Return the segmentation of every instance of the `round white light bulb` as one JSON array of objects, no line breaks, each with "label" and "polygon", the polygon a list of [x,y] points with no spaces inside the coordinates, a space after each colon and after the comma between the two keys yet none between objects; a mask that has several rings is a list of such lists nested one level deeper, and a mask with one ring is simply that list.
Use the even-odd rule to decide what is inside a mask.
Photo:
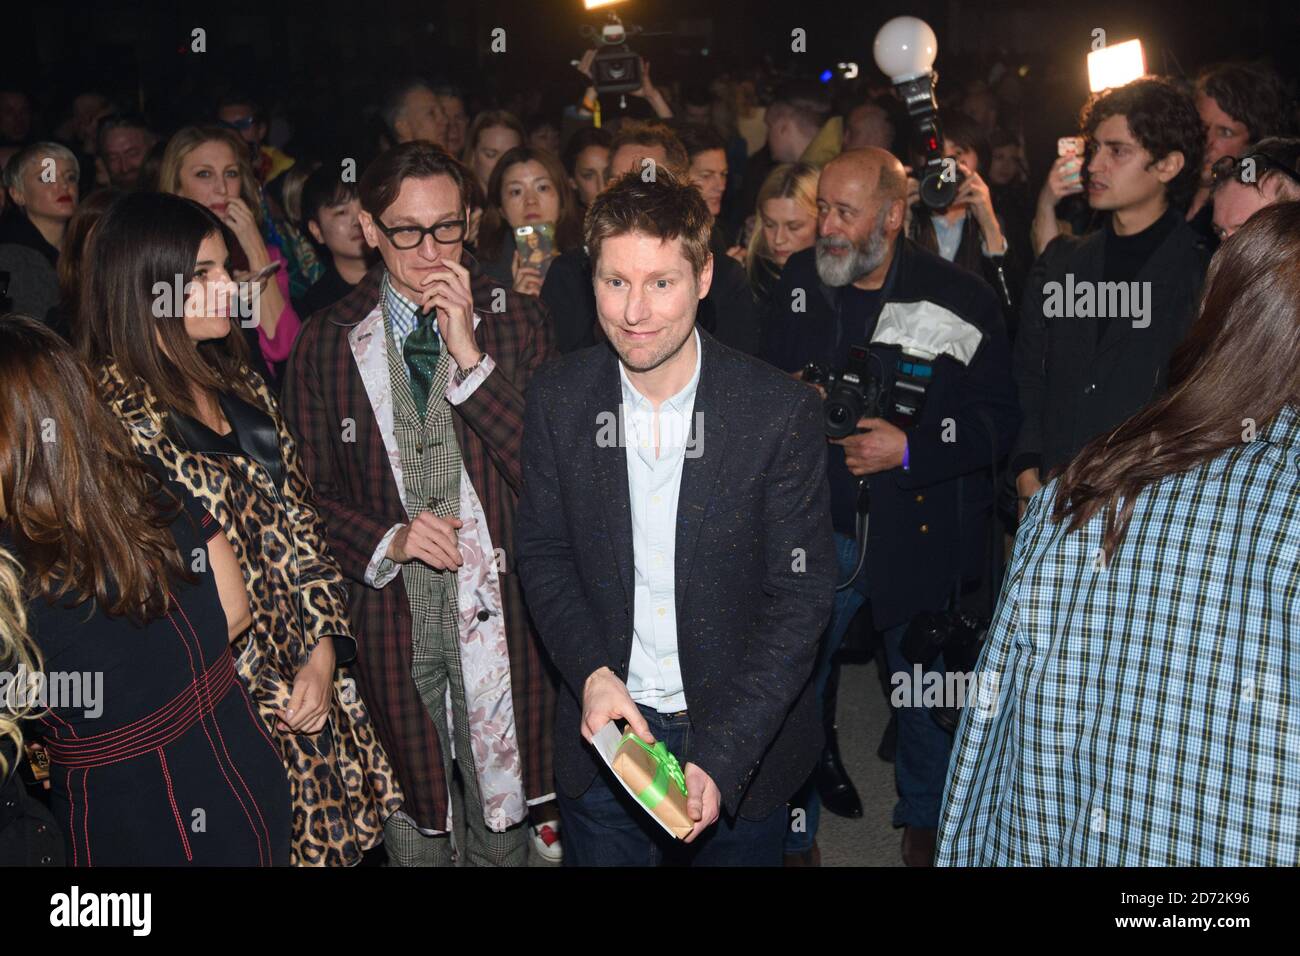
[{"label": "round white light bulb", "polygon": [[883,73],[896,83],[917,78],[930,71],[937,54],[937,41],[934,31],[924,20],[910,16],[900,16],[887,21],[879,30],[874,40],[873,51],[875,61]]}]

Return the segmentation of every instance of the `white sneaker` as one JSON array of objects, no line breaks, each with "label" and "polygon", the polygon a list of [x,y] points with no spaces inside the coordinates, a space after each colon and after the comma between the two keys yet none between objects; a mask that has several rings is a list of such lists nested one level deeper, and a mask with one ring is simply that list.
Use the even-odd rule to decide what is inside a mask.
[{"label": "white sneaker", "polygon": [[560,824],[558,820],[532,826],[534,847],[543,859],[552,863],[558,863],[562,861],[563,854],[559,831]]}]

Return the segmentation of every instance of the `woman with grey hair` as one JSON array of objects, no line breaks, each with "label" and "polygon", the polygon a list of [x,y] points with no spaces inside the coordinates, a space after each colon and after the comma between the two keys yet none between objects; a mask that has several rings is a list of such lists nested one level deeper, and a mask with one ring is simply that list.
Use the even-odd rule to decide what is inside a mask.
[{"label": "woman with grey hair", "polygon": [[0,219],[0,273],[8,273],[8,308],[15,312],[42,317],[59,301],[59,287],[56,267],[65,231],[78,202],[80,170],[76,156],[64,146],[49,142],[38,142],[15,154],[4,168],[4,184],[11,206]]}]

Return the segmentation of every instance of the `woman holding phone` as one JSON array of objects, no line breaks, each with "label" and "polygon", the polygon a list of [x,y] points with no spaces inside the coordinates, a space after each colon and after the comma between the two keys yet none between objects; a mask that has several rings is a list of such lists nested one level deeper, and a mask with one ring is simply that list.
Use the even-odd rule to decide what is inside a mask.
[{"label": "woman holding phone", "polygon": [[[546,266],[551,257],[581,246],[581,229],[576,201],[562,165],[552,153],[524,145],[510,150],[501,157],[489,181],[488,206],[480,232],[478,245],[485,270],[489,276],[523,294],[539,295]],[[550,242],[540,238],[549,231]]]},{"label": "woman holding phone", "polygon": [[[300,468],[296,448],[265,381],[248,367],[244,340],[231,318],[232,284],[224,225],[198,203],[170,195],[135,193],[117,203],[99,224],[83,299],[82,346],[99,378],[100,392],[129,435],[137,451],[157,459],[167,473],[202,501],[222,528],[238,560],[251,600],[252,627],[236,645],[238,675],[248,688],[263,728],[276,744],[289,775],[293,813],[292,863],[300,865],[352,865],[382,838],[382,820],[400,805],[401,796],[354,683],[336,672],[336,662],[349,663],[356,652],[348,621],[346,586],[325,541],[308,483]],[[156,298],[153,290],[179,273],[187,280],[184,305]]]},{"label": "woman holding phone", "polygon": [[285,258],[277,244],[264,236],[265,215],[259,188],[243,140],[229,128],[192,126],[181,129],[168,141],[159,176],[160,191],[188,198],[208,208],[230,231],[236,240],[229,250],[236,281],[258,284],[255,314],[241,321],[251,346],[256,339],[256,353],[263,361],[274,385],[278,385],[280,372],[302,325],[290,301],[290,281]]},{"label": "woman holding phone", "polygon": [[[249,597],[234,553],[211,514],[179,484],[169,481],[135,454],[125,433],[100,402],[88,371],[57,335],[31,319],[9,316],[0,323],[0,542],[23,563],[26,626],[40,654],[53,698],[48,709],[27,715],[50,758],[51,806],[66,843],[66,861],[74,866],[285,865],[290,858],[290,795],[283,763],[236,676],[230,643],[251,625]],[[77,695],[54,695],[55,675],[76,675],[83,683]]]}]

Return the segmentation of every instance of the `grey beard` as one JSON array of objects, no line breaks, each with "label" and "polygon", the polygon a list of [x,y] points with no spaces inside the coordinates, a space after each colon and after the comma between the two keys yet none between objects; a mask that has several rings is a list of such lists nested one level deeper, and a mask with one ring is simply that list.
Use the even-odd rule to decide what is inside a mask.
[{"label": "grey beard", "polygon": [[831,287],[842,287],[852,283],[876,270],[884,261],[888,253],[888,245],[884,228],[884,209],[864,243],[856,246],[850,255],[832,256],[826,251],[831,248],[845,248],[851,245],[850,241],[834,237],[818,237],[816,244],[816,268],[822,282]]}]

